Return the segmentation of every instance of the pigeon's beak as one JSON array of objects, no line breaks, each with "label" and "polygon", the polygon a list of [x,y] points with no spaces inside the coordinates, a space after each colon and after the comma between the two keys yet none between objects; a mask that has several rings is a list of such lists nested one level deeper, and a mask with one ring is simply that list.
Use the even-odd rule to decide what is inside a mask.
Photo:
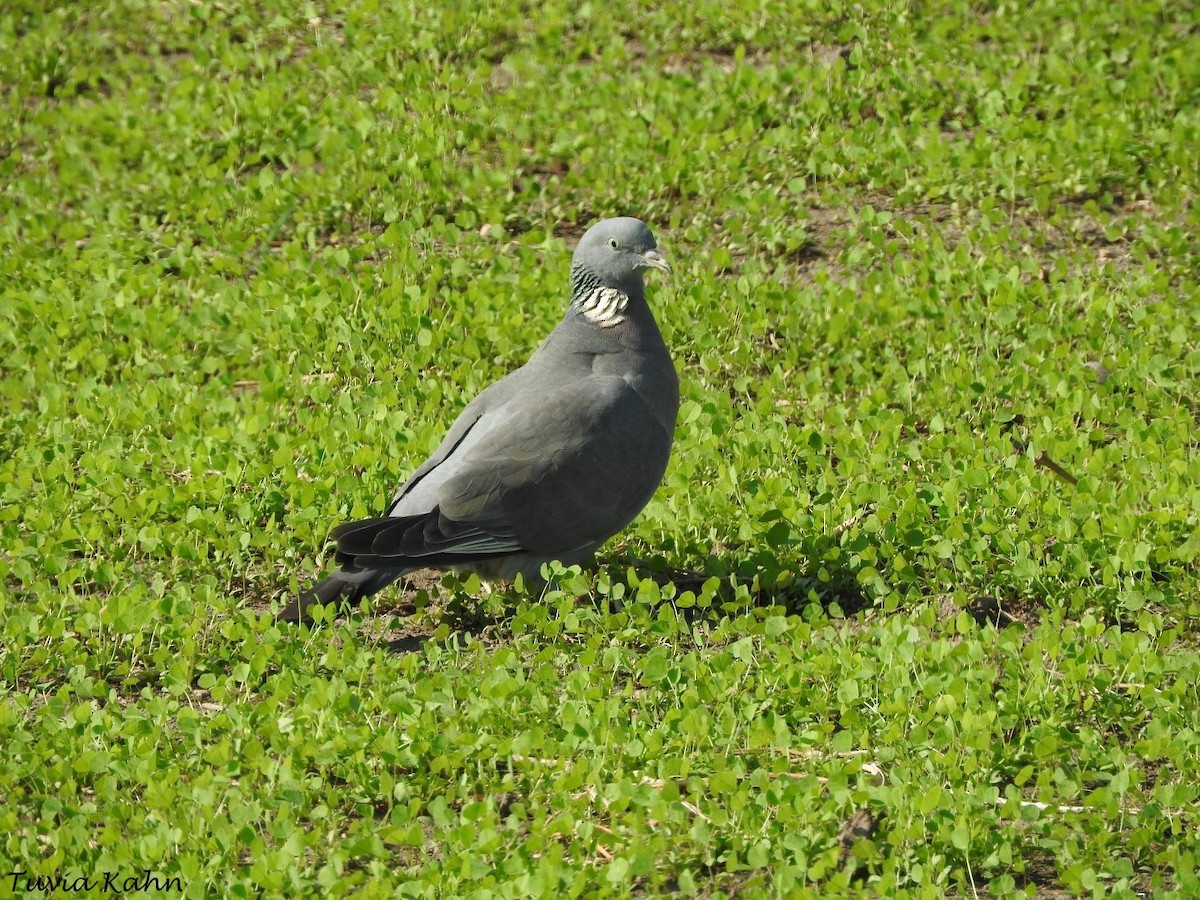
[{"label": "pigeon's beak", "polygon": [[648,267],[657,269],[669,275],[672,271],[670,265],[664,257],[654,249],[642,254]]}]

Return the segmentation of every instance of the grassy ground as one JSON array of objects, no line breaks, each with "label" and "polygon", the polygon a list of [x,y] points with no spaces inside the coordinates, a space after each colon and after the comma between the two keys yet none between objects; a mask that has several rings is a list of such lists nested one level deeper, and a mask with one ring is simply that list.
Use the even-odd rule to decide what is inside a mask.
[{"label": "grassy ground", "polygon": [[[1200,781],[1200,404],[1200,211],[1200,14],[1188,3],[844,3],[490,4],[9,0],[0,9],[0,532],[0,749],[0,866],[4,892],[40,888],[27,877],[155,877],[188,896],[840,896],[1196,896]],[[524,360],[564,309],[569,248],[586,224],[613,213],[649,220],[677,273],[650,293],[684,383],[676,453],[662,489],[635,525],[542,598],[446,577],[391,590],[354,620],[311,631],[276,626],[263,614],[318,573],[327,529],[347,517],[373,514],[477,390]]]}]

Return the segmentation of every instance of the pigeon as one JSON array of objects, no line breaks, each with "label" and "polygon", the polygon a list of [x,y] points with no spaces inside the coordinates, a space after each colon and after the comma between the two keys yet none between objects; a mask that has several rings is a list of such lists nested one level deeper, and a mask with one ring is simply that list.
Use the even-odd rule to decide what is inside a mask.
[{"label": "pigeon", "polygon": [[565,566],[583,561],[639,514],[660,485],[670,456],[679,401],[678,375],[645,297],[643,277],[647,269],[672,272],[647,224],[633,217],[620,217],[599,221],[582,236],[571,260],[569,305],[564,317],[524,365],[488,387],[464,408],[438,448],[404,483],[381,516],[342,524],[332,530],[337,570],[291,601],[278,615],[284,621],[309,622],[314,604],[355,605],[414,569],[429,568],[473,572],[487,580],[542,582],[541,566],[555,559]]}]

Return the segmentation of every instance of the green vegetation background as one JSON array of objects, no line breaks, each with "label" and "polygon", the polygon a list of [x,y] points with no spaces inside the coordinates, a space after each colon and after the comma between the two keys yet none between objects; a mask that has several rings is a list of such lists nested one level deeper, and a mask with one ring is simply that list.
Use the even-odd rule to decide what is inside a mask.
[{"label": "green vegetation background", "polygon": [[[1198,447],[1200,7],[1167,2],[991,2],[351,3],[9,0],[0,9],[0,578],[0,868],[39,874],[179,876],[188,896],[883,895],[1196,896],[1200,755],[1200,457]],[[570,246],[586,224],[613,213],[649,220],[677,270],[650,295],[685,385],[676,452],[663,488],[634,526],[543,598],[448,577],[385,593],[359,617],[310,632],[274,625],[264,613],[322,569],[322,538],[341,519],[372,514],[478,389],[522,362],[563,311]]]}]

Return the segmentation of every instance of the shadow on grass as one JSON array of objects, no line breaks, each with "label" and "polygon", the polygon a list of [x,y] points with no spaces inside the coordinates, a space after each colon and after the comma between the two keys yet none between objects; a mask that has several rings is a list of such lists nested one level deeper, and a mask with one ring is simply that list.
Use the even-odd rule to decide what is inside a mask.
[{"label": "shadow on grass", "polygon": [[[677,607],[680,617],[689,624],[717,619],[753,608],[781,607],[788,614],[811,614],[814,603],[824,612],[841,618],[856,616],[872,607],[851,571],[826,566],[821,578],[795,575],[782,580],[777,577],[786,568],[767,551],[748,555],[708,556],[704,570],[671,567],[663,558],[643,559],[619,554],[594,561],[590,570],[606,569],[614,583],[623,582],[629,569],[662,585],[674,584],[678,595],[688,590],[698,595],[709,580],[716,577],[720,583],[709,607]],[[495,636],[517,611],[517,598],[507,599],[500,611],[488,611],[486,597],[475,598],[453,590],[448,597],[429,590],[429,579],[422,586],[408,585],[400,604],[393,606],[385,601],[377,611],[368,610],[363,618],[389,622],[379,636],[390,651],[399,654],[419,651],[444,627],[452,637],[470,637],[488,644],[500,641]],[[589,601],[612,615],[629,603],[593,594]],[[749,600],[739,596],[735,584],[750,586]],[[429,614],[436,618],[431,626]]]},{"label": "shadow on grass", "polygon": [[[604,570],[613,584],[629,582],[631,569],[636,578],[651,578],[662,587],[673,584],[677,596],[689,591],[699,596],[713,578],[719,582],[708,606],[676,606],[679,617],[689,625],[714,621],[756,609],[779,608],[789,615],[853,620],[876,608],[859,583],[854,569],[829,561],[833,537],[789,549],[799,551],[791,555],[771,547],[723,546],[720,553],[703,556],[702,569],[672,567],[665,557],[640,558],[620,552],[595,559],[586,569],[592,574]],[[471,640],[489,645],[503,643],[506,623],[515,615],[521,602],[530,602],[537,595],[521,595],[502,589],[493,596],[474,596],[446,581],[443,573],[430,571],[415,574],[401,581],[398,597],[389,590],[368,602],[367,609],[351,614],[361,617],[362,628],[394,654],[420,652],[429,640]],[[947,596],[940,613],[947,618],[965,610],[978,624],[1004,628],[1014,624],[1024,627],[1041,612],[1027,610],[1018,602],[980,595],[961,608]],[[593,594],[579,599],[613,615],[632,602]]]},{"label": "shadow on grass", "polygon": [[400,654],[416,652],[422,650],[425,644],[432,636],[431,634],[411,634],[387,641],[387,648],[391,653]]},{"label": "shadow on grass", "polygon": [[474,598],[460,591],[439,592],[430,588],[441,581],[442,574],[429,572],[416,583],[401,582],[404,592],[400,603],[394,606],[385,602],[377,611],[368,610],[363,618],[375,620],[383,626],[379,635],[380,641],[391,653],[401,654],[418,652],[445,627],[448,639],[469,637],[486,644],[499,643],[490,637],[514,611],[506,607],[497,615],[488,610],[486,598]]}]

